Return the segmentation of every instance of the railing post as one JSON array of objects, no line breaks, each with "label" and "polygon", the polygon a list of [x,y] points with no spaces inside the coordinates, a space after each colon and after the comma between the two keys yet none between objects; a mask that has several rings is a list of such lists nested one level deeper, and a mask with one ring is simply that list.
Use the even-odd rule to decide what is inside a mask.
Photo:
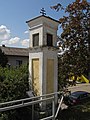
[{"label": "railing post", "polygon": [[55,94],[53,95],[54,97],[52,101],[52,111],[53,119],[51,120],[55,120]]},{"label": "railing post", "polygon": [[32,106],[32,120],[34,120],[34,103]]},{"label": "railing post", "polygon": [[[34,120],[34,104],[32,104],[32,120]],[[33,98],[32,101],[34,100]]]},{"label": "railing post", "polygon": [[56,118],[58,114],[61,107],[61,105],[63,101],[64,96],[62,95],[59,105],[56,112],[55,117]]}]

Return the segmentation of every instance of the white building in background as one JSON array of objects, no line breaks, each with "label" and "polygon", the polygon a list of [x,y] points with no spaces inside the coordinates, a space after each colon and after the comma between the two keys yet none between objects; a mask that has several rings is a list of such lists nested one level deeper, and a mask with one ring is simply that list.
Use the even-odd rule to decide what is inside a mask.
[{"label": "white building in background", "polygon": [[57,58],[58,48],[56,48],[57,36],[57,32],[59,23],[58,21],[46,16],[42,15],[28,21],[25,22],[28,24],[30,32],[30,36],[29,53],[29,75],[30,73],[29,80],[30,84],[31,82],[32,89],[35,93],[37,95],[41,95],[55,92],[57,91],[58,71],[58,62]]},{"label": "white building in background", "polygon": [[12,67],[18,67],[23,64],[28,64],[29,62],[29,55],[28,48],[18,48],[12,47],[8,47],[4,45],[2,45],[1,47],[0,45],[0,50],[1,48],[2,52],[4,52],[4,53],[7,57],[8,61],[7,65],[11,66]]}]

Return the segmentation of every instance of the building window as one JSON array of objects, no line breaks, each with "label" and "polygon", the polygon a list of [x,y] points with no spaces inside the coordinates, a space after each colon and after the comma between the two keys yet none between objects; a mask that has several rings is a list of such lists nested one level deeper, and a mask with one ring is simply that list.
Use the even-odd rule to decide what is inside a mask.
[{"label": "building window", "polygon": [[22,60],[16,60],[16,66],[19,67],[22,65]]},{"label": "building window", "polygon": [[33,36],[33,47],[38,46],[39,46],[39,33],[35,34]]},{"label": "building window", "polygon": [[53,46],[53,35],[49,34],[47,34],[47,46]]}]

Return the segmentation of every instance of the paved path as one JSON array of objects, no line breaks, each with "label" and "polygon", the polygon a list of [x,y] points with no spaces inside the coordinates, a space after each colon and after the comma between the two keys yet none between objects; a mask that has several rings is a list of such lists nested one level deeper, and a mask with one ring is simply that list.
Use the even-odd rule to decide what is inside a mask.
[{"label": "paved path", "polygon": [[69,87],[68,89],[72,91],[70,92],[79,91],[85,91],[90,92],[90,83],[84,83],[82,84],[76,84],[76,86]]}]

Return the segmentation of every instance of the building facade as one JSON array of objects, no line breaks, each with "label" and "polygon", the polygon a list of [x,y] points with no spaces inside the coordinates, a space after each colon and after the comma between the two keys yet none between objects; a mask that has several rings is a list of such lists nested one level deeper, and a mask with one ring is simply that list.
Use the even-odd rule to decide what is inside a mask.
[{"label": "building facade", "polygon": [[29,60],[29,55],[28,48],[17,48],[11,47],[7,47],[4,45],[2,46],[0,46],[0,50],[1,48],[2,52],[5,52],[3,53],[7,56],[8,60],[8,64],[7,62],[8,65],[13,67],[17,67],[23,64],[28,64]]}]

